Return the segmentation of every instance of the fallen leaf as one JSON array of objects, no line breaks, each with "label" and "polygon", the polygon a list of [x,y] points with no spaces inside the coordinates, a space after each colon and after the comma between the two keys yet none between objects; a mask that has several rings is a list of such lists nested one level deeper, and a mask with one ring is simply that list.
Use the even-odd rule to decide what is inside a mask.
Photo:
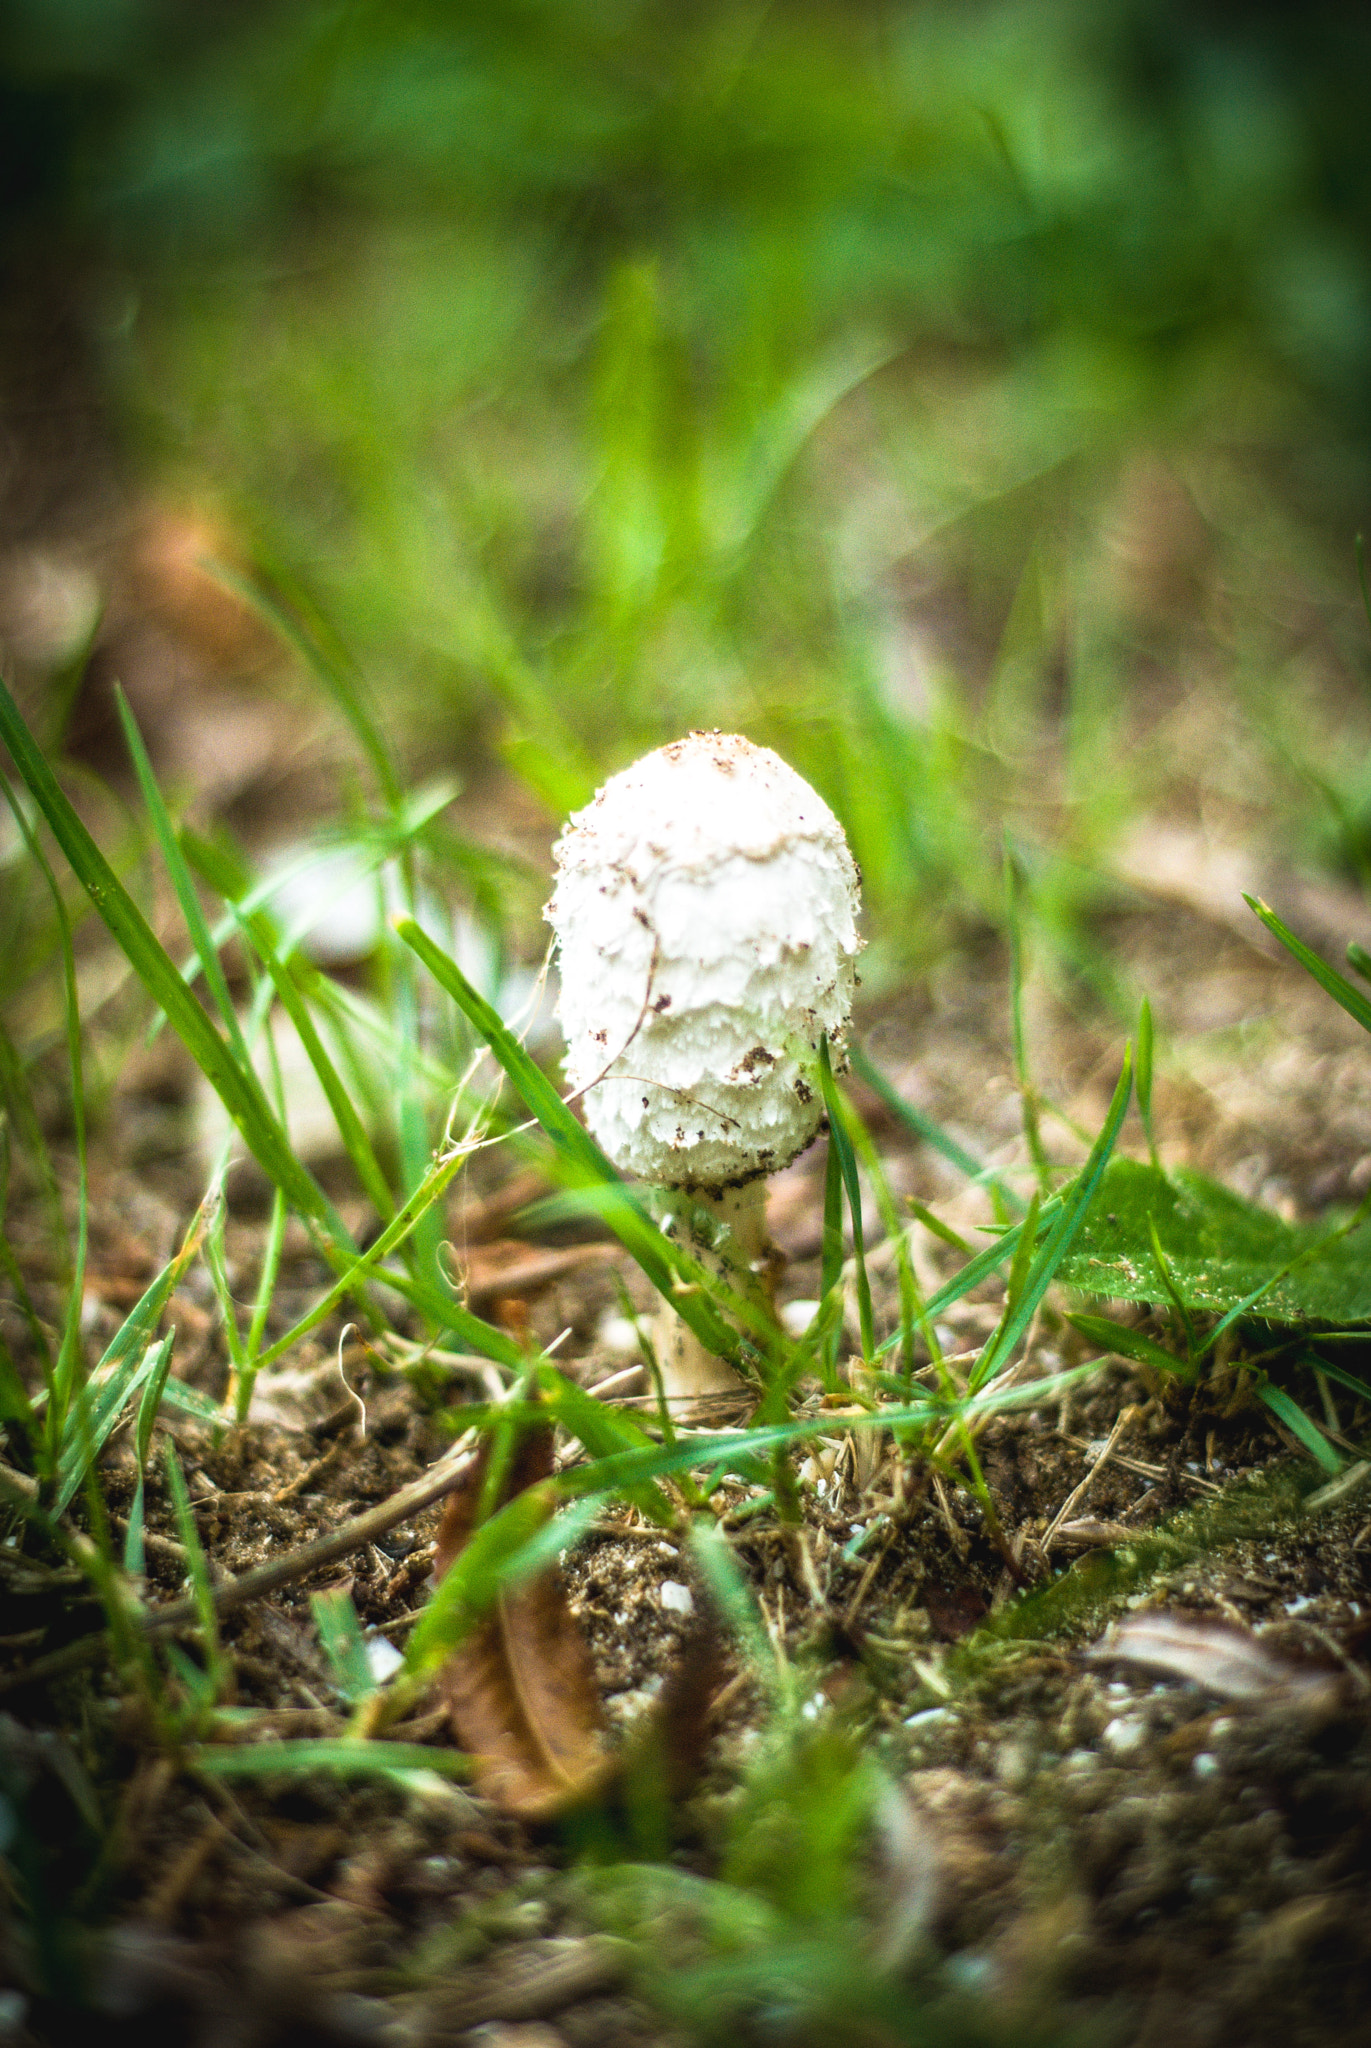
[{"label": "fallen leaf", "polygon": [[1233,1700],[1311,1696],[1336,1682],[1335,1673],[1294,1663],[1270,1650],[1258,1638],[1230,1624],[1203,1617],[1156,1611],[1136,1614],[1118,1623],[1087,1654],[1091,1662],[1120,1662],[1162,1672],[1194,1684],[1222,1698]]},{"label": "fallen leaf", "polygon": [[[555,1569],[548,1569],[502,1594],[491,1614],[451,1654],[438,1677],[458,1745],[474,1758],[476,1791],[494,1804],[525,1819],[549,1819],[597,1794],[606,1784],[612,1764],[603,1746],[601,1705],[590,1657]],[[471,1463],[448,1499],[435,1551],[434,1578],[440,1581],[472,1536],[489,1468],[489,1444]],[[527,1432],[517,1447],[495,1506],[550,1475],[553,1468],[553,1429],[541,1427]]]}]

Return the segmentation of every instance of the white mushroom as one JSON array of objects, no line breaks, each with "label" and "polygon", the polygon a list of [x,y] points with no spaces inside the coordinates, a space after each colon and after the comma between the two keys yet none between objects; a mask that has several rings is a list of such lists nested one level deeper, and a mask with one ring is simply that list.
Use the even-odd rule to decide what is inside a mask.
[{"label": "white mushroom", "polygon": [[[786,1165],[812,1142],[824,1117],[817,1067],[824,1034],[837,1059],[844,1041],[855,979],[859,877],[840,825],[821,798],[773,752],[736,735],[696,731],[616,774],[570,822],[556,847],[557,881],[546,913],[560,948],[560,1015],[567,1042],[566,1076],[594,1135],[617,1166],[678,1194],[664,1197],[664,1227],[736,1292],[769,1304],[764,1177]],[[668,1394],[684,1396],[738,1387],[732,1369],[707,1354],[677,1316],[667,1316],[657,1344]]]}]

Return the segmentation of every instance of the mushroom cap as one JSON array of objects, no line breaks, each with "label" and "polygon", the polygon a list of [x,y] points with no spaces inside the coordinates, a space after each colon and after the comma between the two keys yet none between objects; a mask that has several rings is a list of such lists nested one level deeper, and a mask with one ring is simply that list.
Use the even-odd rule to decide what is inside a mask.
[{"label": "mushroom cap", "polygon": [[616,1165],[661,1184],[710,1190],[741,1184],[785,1166],[813,1140],[824,1116],[817,1069],[825,1032],[837,1058],[844,1041],[855,980],[859,876],[839,823],[817,793],[773,752],[736,735],[697,731],[642,758],[606,783],[589,805],[570,819],[555,849],[557,879],[545,915],[556,933],[562,974],[558,1011],[567,1040],[566,1079],[583,1098],[587,1125]]}]

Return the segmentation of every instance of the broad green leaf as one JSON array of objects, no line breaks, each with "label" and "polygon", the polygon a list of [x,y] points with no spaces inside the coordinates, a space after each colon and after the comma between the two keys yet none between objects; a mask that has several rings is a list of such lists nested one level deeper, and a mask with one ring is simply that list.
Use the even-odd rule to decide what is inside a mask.
[{"label": "broad green leaf", "polygon": [[1253,1313],[1272,1323],[1294,1325],[1312,1321],[1343,1326],[1371,1322],[1371,1245],[1364,1224],[1342,1238],[1315,1224],[1292,1225],[1196,1172],[1178,1168],[1169,1176],[1146,1164],[1117,1158],[1110,1163],[1058,1278],[1082,1292],[1121,1300],[1163,1302],[1168,1292],[1151,1244],[1150,1217],[1177,1291],[1188,1309],[1224,1314],[1236,1308],[1275,1275],[1282,1275],[1254,1302]]}]

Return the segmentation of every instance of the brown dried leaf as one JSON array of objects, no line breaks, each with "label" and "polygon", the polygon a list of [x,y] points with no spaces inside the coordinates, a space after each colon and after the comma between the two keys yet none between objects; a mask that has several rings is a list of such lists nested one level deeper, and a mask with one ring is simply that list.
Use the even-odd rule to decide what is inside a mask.
[{"label": "brown dried leaf", "polygon": [[[598,1793],[607,1781],[611,1764],[603,1748],[600,1700],[590,1658],[554,1568],[505,1593],[490,1616],[454,1651],[438,1676],[458,1745],[474,1757],[476,1791],[499,1806],[526,1819],[548,1819]],[[472,1534],[489,1464],[489,1445],[473,1461],[448,1500],[435,1551],[435,1579],[441,1579]],[[517,1447],[500,1494],[504,1501],[552,1473],[553,1432],[549,1427],[528,1432]]]}]

